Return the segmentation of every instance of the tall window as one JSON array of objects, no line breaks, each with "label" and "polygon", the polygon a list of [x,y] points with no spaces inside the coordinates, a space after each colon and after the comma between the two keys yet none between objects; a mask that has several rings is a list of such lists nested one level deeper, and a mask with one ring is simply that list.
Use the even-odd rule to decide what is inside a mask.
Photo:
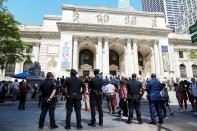
[{"label": "tall window", "polygon": [[90,50],[86,49],[85,49],[81,51],[79,55],[79,67],[82,65],[87,64],[93,67],[93,54]]},{"label": "tall window", "polygon": [[29,72],[29,68],[32,67],[33,63],[31,62],[29,62],[25,61],[23,67],[23,72]]},{"label": "tall window", "polygon": [[192,67],[193,77],[197,78],[197,65],[192,65]]},{"label": "tall window", "polygon": [[179,66],[180,70],[180,75],[181,77],[186,78],[187,77],[186,66],[183,64],[182,64]]},{"label": "tall window", "polygon": [[183,51],[179,51],[179,58],[183,58]]},{"label": "tall window", "polygon": [[111,50],[110,49],[109,58],[109,65],[114,65],[119,66],[119,56],[115,51]]},{"label": "tall window", "polygon": [[10,76],[15,74],[15,64],[8,64],[5,70],[5,76]]}]

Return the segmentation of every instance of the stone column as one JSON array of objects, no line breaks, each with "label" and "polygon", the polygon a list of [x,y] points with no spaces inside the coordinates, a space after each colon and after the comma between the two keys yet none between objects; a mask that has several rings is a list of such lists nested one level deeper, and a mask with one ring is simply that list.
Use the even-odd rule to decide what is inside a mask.
[{"label": "stone column", "polygon": [[127,78],[128,74],[128,59],[127,46],[124,46],[124,51],[125,51],[124,55],[125,65],[125,75]]},{"label": "stone column", "polygon": [[98,41],[96,48],[97,46],[96,51],[96,68],[101,70],[99,71],[102,72],[102,63],[103,65],[102,56],[102,37],[100,37],[99,36]]},{"label": "stone column", "polygon": [[134,67],[133,60],[132,49],[131,44],[131,40],[128,39],[127,42],[127,68],[128,74],[127,74],[130,78],[132,74],[133,72],[134,74]]},{"label": "stone column", "polygon": [[79,52],[78,45],[78,41],[77,37],[74,37],[73,51],[73,69],[77,70],[78,72],[78,61],[79,63],[78,59],[79,55],[78,56]]},{"label": "stone column", "polygon": [[137,44],[137,40],[133,40],[133,49],[134,53],[133,58],[134,56],[134,73],[139,74],[139,69],[138,56]]},{"label": "stone column", "polygon": [[160,66],[160,60],[158,48],[158,41],[154,41],[154,51],[155,65],[155,72],[159,78],[160,73],[161,75]]},{"label": "stone column", "polygon": [[16,63],[15,66],[15,74],[21,73],[21,63]]},{"label": "stone column", "polygon": [[151,48],[151,55],[152,53],[151,58],[151,73],[156,73],[155,70],[155,56],[154,51],[152,46]]},{"label": "stone column", "polygon": [[103,77],[110,75],[109,74],[109,42],[107,41],[109,41],[106,37],[105,39],[103,53]]}]

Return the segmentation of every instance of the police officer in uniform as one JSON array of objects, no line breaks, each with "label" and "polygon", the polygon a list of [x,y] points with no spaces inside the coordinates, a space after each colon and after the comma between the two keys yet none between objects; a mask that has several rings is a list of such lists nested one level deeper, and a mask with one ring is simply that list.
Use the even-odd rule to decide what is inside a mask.
[{"label": "police officer in uniform", "polygon": [[130,124],[132,123],[133,113],[134,107],[136,111],[137,121],[138,119],[138,124],[142,124],[143,123],[141,118],[140,107],[140,98],[142,87],[142,83],[137,80],[136,79],[136,74],[132,74],[132,79],[127,81],[126,88],[127,86],[128,94],[128,101],[129,115],[127,123]]},{"label": "police officer in uniform", "polygon": [[39,128],[42,129],[43,129],[44,125],[45,118],[48,110],[49,110],[50,126],[51,129],[58,128],[58,127],[55,123],[54,113],[55,107],[55,102],[54,98],[56,93],[56,87],[54,81],[52,80],[53,74],[50,72],[48,72],[46,78],[40,85],[40,90],[42,95],[41,96],[41,103],[42,101],[41,108],[41,113],[39,121]]},{"label": "police officer in uniform", "polygon": [[99,116],[99,125],[102,126],[103,126],[103,117],[102,102],[102,86],[103,82],[102,78],[99,77],[99,69],[95,69],[94,72],[95,77],[91,79],[89,83],[90,93],[90,100],[91,116],[91,123],[87,124],[90,126],[91,126],[95,127],[96,125],[96,117],[95,119],[96,111],[96,107],[98,108]]},{"label": "police officer in uniform", "polygon": [[71,115],[73,108],[74,107],[76,115],[77,121],[77,128],[79,129],[83,128],[81,124],[81,105],[82,95],[84,91],[84,88],[82,92],[81,93],[81,89],[83,86],[83,81],[75,75],[77,74],[76,70],[72,69],[71,70],[71,77],[67,78],[65,82],[64,87],[66,88],[67,92],[66,110],[67,113],[66,114],[66,124],[65,129],[70,129],[71,127],[71,122],[70,124],[71,119]]}]

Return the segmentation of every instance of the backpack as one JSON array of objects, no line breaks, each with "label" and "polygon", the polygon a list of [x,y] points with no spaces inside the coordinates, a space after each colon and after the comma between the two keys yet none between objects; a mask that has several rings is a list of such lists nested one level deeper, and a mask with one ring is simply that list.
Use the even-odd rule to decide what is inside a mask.
[{"label": "backpack", "polygon": [[162,99],[168,99],[169,98],[168,93],[166,88],[165,88],[161,90],[160,93]]}]

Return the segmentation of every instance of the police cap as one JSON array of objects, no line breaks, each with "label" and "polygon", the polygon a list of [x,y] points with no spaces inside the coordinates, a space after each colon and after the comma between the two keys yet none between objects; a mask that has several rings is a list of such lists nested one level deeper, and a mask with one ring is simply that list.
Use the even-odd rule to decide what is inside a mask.
[{"label": "police cap", "polygon": [[99,69],[94,69],[94,73],[95,75],[99,74],[100,69],[99,71]]},{"label": "police cap", "polygon": [[78,72],[74,69],[71,69],[71,75],[74,75],[74,77],[77,73]]}]

